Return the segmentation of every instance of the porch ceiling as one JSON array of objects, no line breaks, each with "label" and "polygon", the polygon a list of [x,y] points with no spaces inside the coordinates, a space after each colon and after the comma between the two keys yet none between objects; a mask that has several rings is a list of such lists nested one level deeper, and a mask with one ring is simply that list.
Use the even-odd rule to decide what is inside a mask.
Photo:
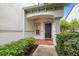
[{"label": "porch ceiling", "polygon": [[54,19],[54,16],[52,15],[36,15],[38,16],[33,16],[26,19],[34,20],[39,19]]}]

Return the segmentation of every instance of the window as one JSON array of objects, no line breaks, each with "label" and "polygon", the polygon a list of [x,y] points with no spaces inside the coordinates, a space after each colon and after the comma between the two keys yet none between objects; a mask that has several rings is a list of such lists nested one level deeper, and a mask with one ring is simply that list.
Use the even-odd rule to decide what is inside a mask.
[{"label": "window", "polygon": [[36,30],[36,35],[39,35],[40,34],[40,30]]},{"label": "window", "polygon": [[35,29],[36,35],[40,35],[40,23],[35,23],[35,25],[36,31]]}]

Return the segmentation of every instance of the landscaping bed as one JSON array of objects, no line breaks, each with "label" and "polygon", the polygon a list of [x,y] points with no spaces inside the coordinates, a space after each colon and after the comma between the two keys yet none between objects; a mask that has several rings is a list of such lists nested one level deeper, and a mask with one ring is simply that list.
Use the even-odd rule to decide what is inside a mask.
[{"label": "landscaping bed", "polygon": [[28,53],[27,52],[23,55],[28,56],[32,56],[33,52],[35,51],[38,46],[38,45],[33,44],[32,46],[31,46],[27,49]]},{"label": "landscaping bed", "polygon": [[26,37],[28,38],[24,38],[17,41],[13,41],[10,43],[3,45],[0,46],[0,56],[27,56],[28,54],[28,56],[32,54],[33,52],[37,47],[37,45],[34,45],[35,41],[35,38],[31,37]]},{"label": "landscaping bed", "polygon": [[57,43],[56,48],[58,55],[63,56],[78,56],[79,54],[79,33],[71,33],[64,32],[57,34],[57,40],[56,38]]}]

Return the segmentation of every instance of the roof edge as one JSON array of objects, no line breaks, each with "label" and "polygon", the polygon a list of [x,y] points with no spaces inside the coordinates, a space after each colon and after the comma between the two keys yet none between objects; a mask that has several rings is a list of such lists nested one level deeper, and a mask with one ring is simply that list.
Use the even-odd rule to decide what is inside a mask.
[{"label": "roof edge", "polygon": [[65,18],[66,20],[67,18],[72,11],[73,9],[78,3],[76,3],[72,8]]}]

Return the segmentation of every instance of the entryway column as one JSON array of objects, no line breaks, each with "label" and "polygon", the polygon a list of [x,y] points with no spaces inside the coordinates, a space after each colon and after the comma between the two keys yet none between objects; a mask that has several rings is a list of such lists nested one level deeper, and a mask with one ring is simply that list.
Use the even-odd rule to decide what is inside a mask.
[{"label": "entryway column", "polygon": [[52,24],[52,33],[53,43],[55,47],[56,45],[56,25],[55,20]]}]

